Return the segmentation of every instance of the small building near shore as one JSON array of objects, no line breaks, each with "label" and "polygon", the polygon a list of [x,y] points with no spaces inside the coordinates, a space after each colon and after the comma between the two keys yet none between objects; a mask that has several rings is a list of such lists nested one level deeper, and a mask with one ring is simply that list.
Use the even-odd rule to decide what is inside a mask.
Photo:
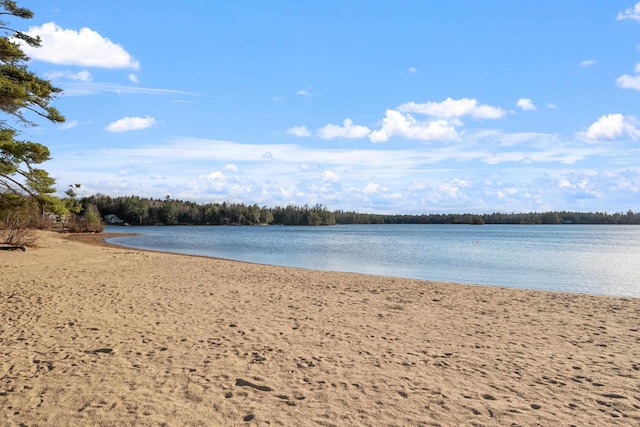
[{"label": "small building near shore", "polygon": [[124,221],[118,218],[117,215],[113,214],[109,214],[104,216],[105,223],[108,225],[123,225]]}]

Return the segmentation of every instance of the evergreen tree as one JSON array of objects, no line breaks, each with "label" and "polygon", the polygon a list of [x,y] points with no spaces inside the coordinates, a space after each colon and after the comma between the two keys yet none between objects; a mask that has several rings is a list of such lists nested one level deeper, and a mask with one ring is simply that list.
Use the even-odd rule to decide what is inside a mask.
[{"label": "evergreen tree", "polygon": [[[13,29],[3,20],[5,16],[24,19],[33,18],[33,13],[28,9],[18,7],[14,1],[0,0],[0,29],[5,33],[0,38],[0,111],[23,127],[35,126],[34,122],[30,121],[24,113],[28,112],[47,119],[55,123],[64,122],[64,117],[50,104],[62,90],[52,85],[50,81],[40,78],[34,73],[28,70],[26,64],[29,60],[20,47],[20,42],[36,47],[40,46],[41,41],[22,32]],[[8,200],[14,205],[18,199],[22,200],[21,205],[35,201],[42,210],[48,209],[60,212],[64,211],[64,207],[57,198],[53,197],[55,180],[44,170],[36,166],[50,159],[50,152],[44,145],[29,141],[17,140],[18,130],[7,121],[0,119],[0,209],[9,207]]]}]

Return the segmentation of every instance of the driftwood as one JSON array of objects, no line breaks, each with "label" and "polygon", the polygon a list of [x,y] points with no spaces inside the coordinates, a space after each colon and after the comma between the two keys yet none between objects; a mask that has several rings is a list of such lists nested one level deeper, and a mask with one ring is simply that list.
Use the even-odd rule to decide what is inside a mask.
[{"label": "driftwood", "polygon": [[17,250],[26,251],[26,248],[23,246],[0,246],[0,250],[6,250],[13,251]]}]

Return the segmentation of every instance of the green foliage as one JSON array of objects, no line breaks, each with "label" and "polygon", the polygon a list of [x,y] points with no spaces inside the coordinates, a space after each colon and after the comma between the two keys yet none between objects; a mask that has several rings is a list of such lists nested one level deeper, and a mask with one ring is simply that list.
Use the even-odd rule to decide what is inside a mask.
[{"label": "green foliage", "polygon": [[49,159],[49,151],[44,145],[28,141],[20,141],[15,139],[15,131],[10,129],[0,129],[0,193],[9,193],[35,199],[42,208],[52,209],[56,203],[51,196],[55,191],[55,180],[44,170],[35,166]]},{"label": "green foliage", "polygon": [[[24,127],[35,126],[26,116],[27,112],[56,123],[64,121],[64,117],[50,104],[62,90],[52,85],[50,81],[41,78],[27,68],[26,64],[29,59],[22,50],[19,43],[25,43],[34,47],[40,46],[40,39],[10,28],[4,17],[27,19],[33,18],[33,14],[29,9],[18,7],[15,1],[0,0],[0,28],[6,36],[0,37],[0,111],[16,121]],[[8,205],[16,206],[15,199],[23,199],[23,205],[37,204],[41,213],[47,210],[58,213],[64,213],[66,208],[53,194],[55,193],[55,180],[44,170],[37,166],[50,159],[50,152],[44,145],[34,142],[17,140],[17,129],[8,124],[6,120],[0,120],[0,197],[14,202],[4,204],[4,215],[8,215]]]},{"label": "green foliage", "polygon": [[[33,12],[26,8],[22,8],[18,7],[15,1],[7,0],[0,1],[0,6],[7,12],[0,13],[0,15],[7,14],[11,14],[11,15],[25,19],[29,19],[33,17]],[[4,21],[0,21],[0,25],[4,25]]]},{"label": "green foliage", "polygon": [[168,225],[177,224],[206,225],[259,225],[272,224],[295,225],[335,225],[335,219],[334,214],[321,205],[297,207],[289,204],[286,208],[278,207],[274,208],[260,207],[256,204],[252,205],[219,203],[198,204],[193,202],[176,200],[167,197],[163,200],[143,198],[137,196],[113,197],[103,195],[98,195],[83,199],[83,204],[95,204],[103,216],[114,214],[126,223],[139,225],[163,223]]},{"label": "green foliage", "polygon": [[625,214],[621,213],[608,214],[602,212],[588,213],[557,211],[538,213],[534,212],[524,213],[495,213],[478,215],[466,213],[462,214],[383,215],[375,214],[366,214],[354,212],[335,211],[336,223],[345,224],[471,224],[475,225],[490,224],[623,224],[640,224],[640,214],[629,211]]},{"label": "green foliage", "polygon": [[161,222],[170,225],[177,223],[177,209],[174,201],[170,198],[171,197],[167,195],[163,203],[163,208],[161,212]]},{"label": "green foliage", "polygon": [[[6,21],[0,20],[0,29],[4,30],[10,36],[0,37],[0,110],[14,117],[25,126],[33,126],[32,122],[25,117],[24,111],[30,111],[53,122],[64,122],[64,117],[50,104],[62,90],[52,85],[50,81],[39,77],[34,73],[28,70],[26,63],[29,59],[21,49],[18,40],[22,41],[33,47],[40,47],[40,39],[31,37],[24,33],[8,27]],[[29,9],[17,7],[16,3],[12,1],[0,1],[0,5],[5,11],[0,14],[28,20],[34,16]]]},{"label": "green foliage", "polygon": [[[387,215],[339,211],[331,211],[319,204],[312,207],[291,205],[272,208],[241,204],[213,203],[199,204],[188,201],[173,200],[168,197],[162,200],[145,198],[134,196],[112,197],[104,195],[97,195],[83,199],[83,205],[94,204],[103,216],[114,214],[126,223],[140,225],[165,224],[214,225],[257,225],[261,224],[294,225],[374,224],[472,224],[476,225],[489,224],[640,224],[640,213],[631,212],[610,214],[599,212],[592,213],[562,212],[525,213],[455,214]],[[168,208],[171,216],[167,216]],[[166,220],[171,218],[173,223]]]},{"label": "green foliage", "polygon": [[70,185],[64,193],[68,196],[61,200],[65,210],[64,214],[79,214],[82,210],[82,206],[81,202],[77,198],[77,194],[74,189],[79,189],[81,185],[80,184]]},{"label": "green foliage", "polygon": [[104,228],[104,224],[102,223],[100,213],[95,205],[89,205],[83,208],[82,215],[69,215],[65,223],[64,227],[66,231],[75,232],[101,232]]},{"label": "green foliage", "polygon": [[85,210],[83,216],[84,223],[87,231],[92,232],[101,232],[104,228],[104,224],[102,223],[100,213],[95,205],[89,205]]}]

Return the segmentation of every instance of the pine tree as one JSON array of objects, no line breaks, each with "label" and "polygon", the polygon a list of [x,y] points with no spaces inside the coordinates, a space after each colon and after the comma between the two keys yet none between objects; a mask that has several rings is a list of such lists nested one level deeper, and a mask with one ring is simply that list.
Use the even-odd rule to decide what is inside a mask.
[{"label": "pine tree", "polygon": [[[50,153],[47,147],[35,142],[18,140],[19,131],[17,127],[31,127],[36,125],[27,115],[34,115],[56,123],[64,122],[64,117],[50,103],[63,91],[52,85],[50,81],[41,78],[27,68],[28,58],[21,49],[21,42],[36,47],[40,47],[41,39],[10,28],[4,18],[9,17],[24,19],[31,19],[34,15],[29,9],[18,7],[14,1],[0,0],[0,30],[4,32],[4,36],[0,37],[0,111],[6,115],[8,119],[0,118],[0,211],[35,203],[41,209],[59,211],[64,208],[57,198],[53,196],[55,181],[46,171],[36,166],[50,159]],[[10,124],[17,121],[16,127]]]}]

